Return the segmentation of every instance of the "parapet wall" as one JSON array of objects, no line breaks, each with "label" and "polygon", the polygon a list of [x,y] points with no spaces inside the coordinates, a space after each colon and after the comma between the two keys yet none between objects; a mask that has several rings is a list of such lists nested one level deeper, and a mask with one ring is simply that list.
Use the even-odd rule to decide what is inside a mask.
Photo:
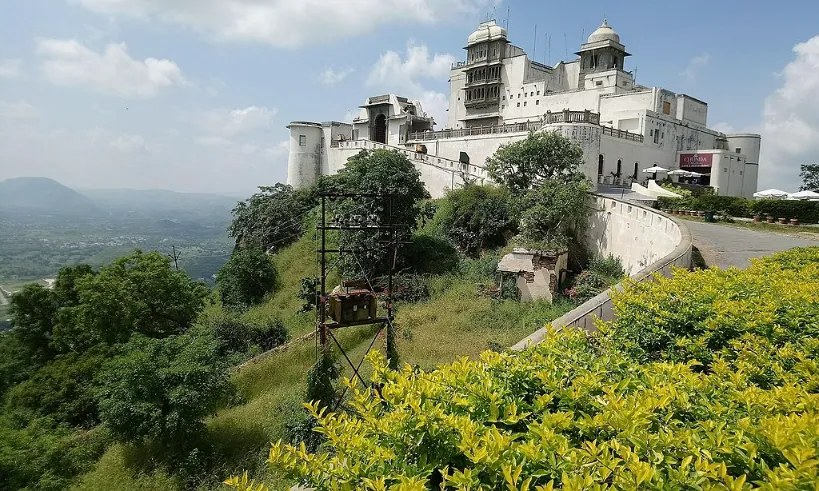
[{"label": "parapet wall", "polygon": [[[591,252],[604,257],[610,254],[620,258],[627,273],[633,281],[644,281],[656,273],[670,277],[673,267],[690,268],[692,260],[692,243],[690,234],[684,224],[656,210],[630,202],[594,195],[587,237],[587,244]],[[620,283],[579,306],[550,324],[556,331],[570,326],[592,332],[596,319],[607,321],[614,319],[610,295],[613,289],[621,290],[624,286]],[[545,327],[519,342],[511,349],[520,350],[543,340],[546,332]]]}]

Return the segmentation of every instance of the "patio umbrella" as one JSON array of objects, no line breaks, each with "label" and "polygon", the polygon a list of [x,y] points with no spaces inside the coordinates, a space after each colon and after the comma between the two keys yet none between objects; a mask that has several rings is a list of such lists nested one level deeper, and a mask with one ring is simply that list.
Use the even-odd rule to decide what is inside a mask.
[{"label": "patio umbrella", "polygon": [[644,173],[652,173],[652,180],[656,180],[657,175],[656,177],[657,172],[666,172],[669,170],[664,168],[663,168],[656,165],[654,166],[643,170]]},{"label": "patio umbrella", "polygon": [[688,176],[690,172],[679,169],[676,170],[673,170],[668,172],[668,175],[675,175]]},{"label": "patio umbrella", "polygon": [[806,200],[819,199],[819,193],[808,190],[803,191],[795,192],[788,195],[789,199]]},{"label": "patio umbrella", "polygon": [[760,191],[753,194],[753,198],[765,198],[780,199],[788,197],[788,193],[777,189],[768,189],[766,190]]},{"label": "patio umbrella", "polygon": [[687,174],[688,177],[702,177],[703,175],[703,174],[696,172],[692,171],[688,171]]}]

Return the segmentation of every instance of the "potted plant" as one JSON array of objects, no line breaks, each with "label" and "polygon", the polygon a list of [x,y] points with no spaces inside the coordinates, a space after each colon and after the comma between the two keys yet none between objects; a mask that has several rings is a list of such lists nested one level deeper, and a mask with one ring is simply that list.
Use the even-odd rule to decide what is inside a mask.
[{"label": "potted plant", "polygon": [[759,214],[754,214],[753,217],[753,221],[757,223],[759,223],[761,220],[761,218]]},{"label": "potted plant", "polygon": [[769,223],[775,223],[775,220],[773,216],[769,214],[767,215],[766,216],[766,222]]},{"label": "potted plant", "polygon": [[790,225],[797,226],[799,225],[799,219],[797,218],[791,218],[790,221]]},{"label": "potted plant", "polygon": [[779,219],[779,223],[782,224],[786,224],[788,223],[788,219],[786,218],[780,217]]}]

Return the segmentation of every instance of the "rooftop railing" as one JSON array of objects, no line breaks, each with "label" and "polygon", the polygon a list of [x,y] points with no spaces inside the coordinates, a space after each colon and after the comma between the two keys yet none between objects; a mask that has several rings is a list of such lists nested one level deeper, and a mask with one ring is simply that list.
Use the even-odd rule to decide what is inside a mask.
[{"label": "rooftop railing", "polygon": [[619,138],[642,143],[644,139],[643,135],[635,133],[632,133],[626,130],[621,130],[605,126],[603,126],[603,134],[613,136]]}]

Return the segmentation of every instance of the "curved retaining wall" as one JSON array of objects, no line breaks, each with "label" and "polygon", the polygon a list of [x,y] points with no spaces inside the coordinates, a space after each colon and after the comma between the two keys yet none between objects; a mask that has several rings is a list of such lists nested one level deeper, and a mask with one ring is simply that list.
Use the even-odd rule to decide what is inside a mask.
[{"label": "curved retaining wall", "polygon": [[[593,207],[587,237],[587,243],[591,251],[600,256],[614,255],[621,258],[625,270],[633,281],[644,281],[656,273],[670,277],[673,267],[690,268],[692,259],[692,243],[690,233],[684,224],[657,210],[630,202],[594,195]],[[620,283],[579,306],[551,323],[552,329],[559,330],[570,326],[590,331],[594,330],[595,319],[606,321],[614,319],[610,295],[613,290],[621,290],[624,286]],[[536,344],[542,341],[546,332],[544,327],[516,344],[511,349],[521,350],[532,344]]]}]

